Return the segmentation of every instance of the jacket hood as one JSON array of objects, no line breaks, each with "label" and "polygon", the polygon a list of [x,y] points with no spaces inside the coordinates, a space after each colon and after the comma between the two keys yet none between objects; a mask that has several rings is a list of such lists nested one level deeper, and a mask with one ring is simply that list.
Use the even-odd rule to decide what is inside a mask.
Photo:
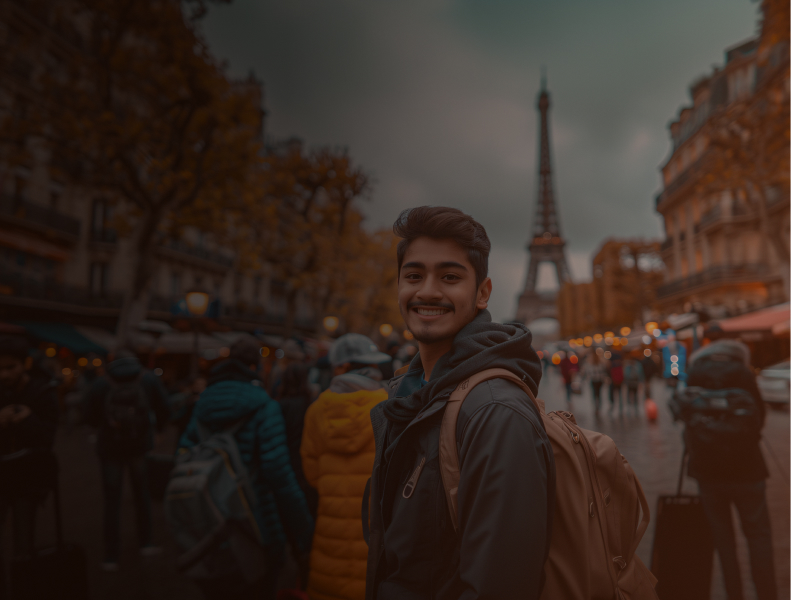
[{"label": "jacket hood", "polygon": [[[494,323],[488,310],[483,310],[455,336],[452,350],[438,360],[426,385],[402,397],[400,385],[393,399],[389,400],[384,408],[385,415],[396,428],[395,435],[399,434],[414,417],[436,397],[452,390],[463,380],[476,373],[489,368],[504,368],[514,373],[524,381],[533,393],[537,394],[542,372],[540,361],[532,346],[532,333],[521,323]],[[410,363],[410,372],[423,370],[419,352]]]},{"label": "jacket hood", "polygon": [[112,378],[118,381],[123,381],[133,379],[139,375],[142,370],[142,366],[137,357],[128,357],[118,358],[107,365],[107,372]]},{"label": "jacket hood", "polygon": [[387,399],[387,392],[381,387],[377,390],[360,389],[350,393],[337,393],[330,390],[324,391],[309,409],[315,414],[316,422],[321,424],[319,432],[322,438],[323,446],[334,453],[347,454],[358,453],[373,441],[373,431],[370,419],[370,411],[377,404]]},{"label": "jacket hood", "polygon": [[360,390],[366,390],[373,391],[383,389],[381,382],[382,377],[381,372],[377,369],[365,368],[340,375],[333,378],[330,384],[329,389],[333,392],[340,393],[348,393]]},{"label": "jacket hood", "polygon": [[201,394],[195,407],[196,418],[201,422],[225,424],[242,418],[263,407],[269,399],[255,373],[238,361],[234,360],[228,360],[219,364],[212,369],[208,386]]}]

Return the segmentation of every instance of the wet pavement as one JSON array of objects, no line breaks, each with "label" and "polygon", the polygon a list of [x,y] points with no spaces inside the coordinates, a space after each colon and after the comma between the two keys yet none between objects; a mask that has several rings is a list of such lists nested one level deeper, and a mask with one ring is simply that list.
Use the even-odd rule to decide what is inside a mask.
[{"label": "wet pavement", "polygon": [[[149,559],[140,558],[136,553],[133,508],[128,482],[125,482],[122,527],[123,549],[120,570],[114,574],[101,571],[102,507],[99,467],[93,448],[91,430],[85,427],[63,428],[58,433],[55,447],[61,463],[61,482],[65,537],[67,541],[81,545],[87,552],[91,597],[95,600],[187,600],[201,597],[196,587],[174,569],[176,550],[168,534],[161,503],[153,504],[154,541],[165,550],[161,556]],[[612,437],[632,466],[641,482],[653,512],[659,494],[671,494],[675,491],[682,450],[680,425],[673,423],[666,403],[669,393],[662,382],[655,380],[649,389],[659,408],[659,419],[653,423],[647,422],[641,405],[637,415],[608,415],[606,388],[602,390],[605,401],[601,419],[594,419],[588,386],[583,385],[583,394],[573,396],[572,411],[582,427],[601,431]],[[769,411],[764,435],[764,450],[771,476],[766,484],[774,535],[775,559],[781,600],[789,598],[789,412]],[[566,409],[565,394],[559,375],[551,368],[542,382],[540,394],[547,404],[547,410]],[[54,543],[54,524],[49,501],[39,522],[39,544]],[[745,541],[739,532],[743,578],[747,585],[745,599],[756,598],[750,580]],[[642,560],[649,566],[654,526],[653,520],[637,552]],[[718,600],[726,599],[716,561],[711,599]],[[160,439],[160,450],[166,452],[173,448],[173,438]],[[686,479],[684,489],[690,493],[696,492],[695,481]]]},{"label": "wet pavement", "polygon": [[[649,388],[651,397],[658,405],[659,415],[655,422],[648,422],[644,412],[642,395],[636,416],[625,408],[622,416],[618,410],[609,415],[608,388],[602,388],[602,408],[599,419],[595,419],[589,386],[583,382],[580,395],[572,395],[572,411],[580,427],[596,430],[609,435],[629,462],[641,483],[653,515],[656,509],[658,496],[675,494],[683,449],[681,435],[683,427],[680,423],[673,423],[667,403],[671,393],[662,380],[653,379]],[[789,599],[789,510],[789,413],[787,409],[783,411],[768,410],[762,448],[770,473],[767,483],[767,496],[773,532],[779,599]],[[566,409],[565,389],[558,373],[551,367],[542,380],[538,395],[546,402],[546,411]],[[740,562],[745,589],[745,600],[756,599],[750,575],[746,541],[737,527]],[[650,568],[655,521],[652,515],[652,521],[638,549],[639,558]],[[719,565],[715,558],[711,600],[722,600],[726,598]],[[684,478],[683,491],[690,494],[697,494],[697,485],[694,479]],[[739,520],[734,511],[735,524]]]}]

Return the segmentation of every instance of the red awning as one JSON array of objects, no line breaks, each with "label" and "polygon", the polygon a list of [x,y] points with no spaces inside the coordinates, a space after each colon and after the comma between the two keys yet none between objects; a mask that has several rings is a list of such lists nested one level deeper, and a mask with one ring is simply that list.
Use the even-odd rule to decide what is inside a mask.
[{"label": "red awning", "polygon": [[725,332],[736,333],[734,332],[763,331],[769,332],[782,330],[785,323],[786,330],[790,315],[790,307],[789,303],[786,303],[778,305],[735,317],[718,321],[719,327]]}]

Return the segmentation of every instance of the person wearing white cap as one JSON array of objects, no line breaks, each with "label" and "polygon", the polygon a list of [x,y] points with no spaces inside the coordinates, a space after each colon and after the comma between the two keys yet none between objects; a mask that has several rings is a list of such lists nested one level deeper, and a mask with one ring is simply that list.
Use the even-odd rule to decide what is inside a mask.
[{"label": "person wearing white cap", "polygon": [[301,447],[302,465],[306,480],[318,490],[319,506],[310,560],[310,572],[307,590],[309,597],[357,600],[364,599],[367,552],[359,514],[366,483],[371,472],[375,453],[373,431],[369,415],[374,406],[388,398],[381,382],[382,376],[377,366],[391,360],[391,356],[379,351],[371,338],[351,332],[338,338],[330,349],[329,360],[336,374],[329,387],[307,410]]}]

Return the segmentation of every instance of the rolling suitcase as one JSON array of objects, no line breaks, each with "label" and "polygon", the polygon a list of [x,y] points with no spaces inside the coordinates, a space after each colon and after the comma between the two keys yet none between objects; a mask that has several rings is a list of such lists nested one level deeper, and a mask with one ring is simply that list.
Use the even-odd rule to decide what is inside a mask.
[{"label": "rolling suitcase", "polygon": [[11,600],[88,600],[87,562],[84,549],[76,545],[63,543],[61,510],[58,484],[56,479],[53,489],[53,502],[55,517],[57,542],[56,546],[38,550],[31,556],[13,559],[10,566]]},{"label": "rolling suitcase", "polygon": [[707,600],[710,596],[714,553],[714,549],[708,522],[699,495],[682,495],[682,486],[687,456],[686,448],[682,460],[676,495],[660,496],[657,503],[656,522],[652,554],[651,571],[658,580],[656,591],[661,600]]}]

